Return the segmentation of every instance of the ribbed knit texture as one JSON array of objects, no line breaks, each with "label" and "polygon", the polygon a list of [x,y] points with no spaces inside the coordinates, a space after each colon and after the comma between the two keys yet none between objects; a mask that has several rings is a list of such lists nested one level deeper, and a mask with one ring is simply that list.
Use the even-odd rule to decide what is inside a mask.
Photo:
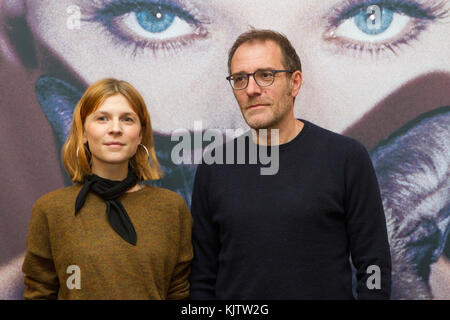
[{"label": "ribbed knit texture", "polygon": [[[391,287],[391,264],[385,217],[376,176],[368,154],[364,147],[355,140],[336,134],[303,120],[305,126],[298,136],[288,143],[279,146],[279,172],[274,175],[260,175],[261,164],[200,165],[197,170],[193,193],[191,210],[194,220],[194,256],[191,280],[191,298],[246,299],[352,299],[352,274],[349,259],[350,254],[357,269],[357,291],[359,299],[389,299]],[[369,275],[366,268],[376,264],[380,269],[381,289],[368,289],[367,282]]]}]

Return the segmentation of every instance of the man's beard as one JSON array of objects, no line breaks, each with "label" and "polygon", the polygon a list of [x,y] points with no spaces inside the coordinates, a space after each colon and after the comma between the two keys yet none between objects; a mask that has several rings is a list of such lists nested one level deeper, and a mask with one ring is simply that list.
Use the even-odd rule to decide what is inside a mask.
[{"label": "man's beard", "polygon": [[[273,112],[273,109],[271,110],[265,110],[265,113],[270,113],[270,116],[265,117],[261,119],[256,118],[258,117],[257,115],[253,115],[249,116],[244,114],[244,118],[249,127],[255,130],[272,128],[278,121],[279,120]],[[273,108],[273,105],[269,105],[271,106],[266,106],[263,108]]]},{"label": "man's beard", "polygon": [[[275,104],[274,101],[259,101],[259,98],[249,102],[246,107],[242,113],[245,120],[249,127],[255,130],[261,129],[265,129],[278,128],[279,123],[286,117],[290,110],[289,106],[283,104],[284,101],[280,101],[282,104]],[[270,110],[261,110],[261,111],[270,113],[270,117],[261,120],[251,121],[252,116],[245,115],[245,112],[253,112],[247,109],[248,106],[257,104],[269,104],[262,108],[270,108]],[[290,91],[287,91],[287,95],[290,96]]]}]

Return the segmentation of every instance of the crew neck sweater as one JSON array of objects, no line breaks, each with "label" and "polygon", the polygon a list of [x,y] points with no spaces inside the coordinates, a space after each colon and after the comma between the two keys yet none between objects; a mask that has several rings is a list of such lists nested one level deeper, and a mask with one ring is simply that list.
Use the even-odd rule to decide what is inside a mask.
[{"label": "crew neck sweater", "polygon": [[[357,272],[357,299],[389,299],[391,286],[391,262],[385,218],[378,184],[373,167],[366,149],[356,140],[331,132],[303,119],[304,126],[298,135],[288,143],[273,147],[279,149],[279,169],[275,175],[261,175],[261,164],[202,164],[197,168],[192,199],[194,257],[191,278],[191,299],[353,299],[350,255]],[[379,286],[376,281],[377,273],[372,266],[379,267]]]},{"label": "crew neck sweater", "polygon": [[[22,269],[25,274],[24,299],[186,299],[189,295],[189,285],[188,278],[192,256],[192,245],[191,241],[192,219],[185,201],[177,194],[166,189],[146,186],[135,192],[124,193],[120,199],[132,222],[137,234],[137,246],[124,241],[112,228],[107,219],[105,201],[93,193],[89,193],[81,210],[75,216],[75,200],[82,186],[78,184],[51,192],[38,199],[33,208],[27,238],[27,250]],[[75,279],[79,276],[79,289]]]}]

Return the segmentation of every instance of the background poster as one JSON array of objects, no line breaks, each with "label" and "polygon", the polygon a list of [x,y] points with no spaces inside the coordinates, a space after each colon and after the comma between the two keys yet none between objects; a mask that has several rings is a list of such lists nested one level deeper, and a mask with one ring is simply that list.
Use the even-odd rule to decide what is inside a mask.
[{"label": "background poster", "polygon": [[304,81],[295,105],[296,116],[308,120],[333,131],[356,138],[370,151],[380,184],[385,208],[393,261],[393,298],[413,299],[450,298],[450,194],[449,190],[450,136],[450,1],[434,0],[229,0],[0,0],[0,147],[0,299],[21,299],[23,288],[22,264],[27,230],[33,203],[45,193],[70,184],[60,164],[59,152],[68,132],[73,108],[87,86],[100,78],[113,77],[129,81],[143,94],[151,115],[158,155],[167,176],[157,184],[179,192],[189,202],[195,166],[175,166],[170,159],[170,132],[180,128],[194,130],[194,121],[202,120],[203,128],[247,128],[227,82],[227,51],[237,36],[251,27],[272,29],[283,33],[291,40],[302,60]]}]

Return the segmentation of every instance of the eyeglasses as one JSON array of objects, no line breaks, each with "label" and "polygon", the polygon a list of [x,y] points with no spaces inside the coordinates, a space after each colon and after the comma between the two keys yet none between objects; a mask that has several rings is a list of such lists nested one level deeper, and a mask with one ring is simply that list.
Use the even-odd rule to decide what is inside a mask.
[{"label": "eyeglasses", "polygon": [[245,89],[248,85],[249,77],[252,76],[257,84],[261,87],[265,87],[269,86],[273,84],[275,79],[275,74],[283,72],[292,73],[295,71],[283,70],[262,69],[252,73],[243,73],[245,72],[233,74],[225,78],[230,82],[231,87],[235,90],[240,90]]}]

